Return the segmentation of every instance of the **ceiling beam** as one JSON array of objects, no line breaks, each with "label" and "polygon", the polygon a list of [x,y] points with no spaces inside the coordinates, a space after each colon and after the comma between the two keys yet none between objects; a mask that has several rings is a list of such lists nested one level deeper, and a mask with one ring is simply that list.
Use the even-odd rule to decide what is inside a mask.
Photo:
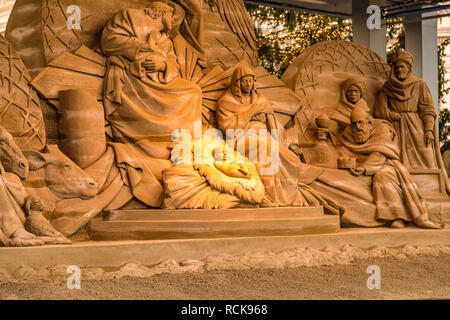
[{"label": "ceiling beam", "polygon": [[[244,0],[244,2],[250,4],[266,6],[288,10],[302,11],[310,13],[314,13],[345,18],[352,18],[352,0],[272,0],[268,1],[258,0]],[[379,1],[382,11],[386,12],[385,19],[415,15],[419,15],[423,13],[435,12],[450,9],[450,1],[426,0],[383,0]]]},{"label": "ceiling beam", "polygon": [[[252,0],[244,0],[245,3],[250,4],[266,6],[285,9],[287,10],[302,11],[310,13],[314,13],[338,17],[347,18],[351,18],[351,0],[341,0],[335,1],[325,0],[322,2],[328,2],[327,5],[320,4],[320,1],[307,1],[285,0],[272,1]],[[336,7],[339,5],[342,10],[329,10],[328,8],[332,7]],[[332,2],[335,6],[329,6]],[[348,3],[350,10],[347,9]]]}]

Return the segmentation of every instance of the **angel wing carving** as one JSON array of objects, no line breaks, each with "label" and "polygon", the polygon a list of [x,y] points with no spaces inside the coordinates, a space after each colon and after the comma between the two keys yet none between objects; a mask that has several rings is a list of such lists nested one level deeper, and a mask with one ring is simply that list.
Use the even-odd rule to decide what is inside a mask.
[{"label": "angel wing carving", "polygon": [[231,29],[238,37],[240,41],[249,45],[252,49],[256,50],[256,36],[255,31],[244,4],[243,0],[208,0],[209,4],[211,8],[215,5],[223,21],[227,23]]}]

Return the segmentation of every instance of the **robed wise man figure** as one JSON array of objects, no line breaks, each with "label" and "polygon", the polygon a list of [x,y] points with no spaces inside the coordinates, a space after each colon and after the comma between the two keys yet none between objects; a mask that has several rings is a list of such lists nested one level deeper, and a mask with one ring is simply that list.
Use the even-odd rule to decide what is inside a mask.
[{"label": "robed wise man figure", "polygon": [[337,136],[344,130],[346,126],[350,124],[350,116],[352,111],[356,108],[361,108],[370,111],[370,109],[364,99],[366,92],[366,85],[363,79],[352,77],[344,82],[341,87],[341,93],[340,100],[334,111],[330,114],[330,136],[335,146],[337,143]]},{"label": "robed wise man figure", "polygon": [[356,166],[350,169],[353,175],[359,176],[364,175],[373,177],[372,192],[377,211],[372,218],[372,226],[377,223],[381,226],[387,224],[394,228],[404,228],[408,222],[423,228],[437,229],[443,227],[429,220],[427,207],[423,197],[405,166],[399,160],[399,149],[396,134],[389,122],[379,119],[373,119],[365,108],[355,108],[351,114],[351,122],[341,134],[339,152],[341,157],[352,158],[356,159]]},{"label": "robed wise man figure", "polygon": [[[436,113],[430,91],[425,82],[421,79],[416,77],[411,74],[413,61],[412,55],[408,52],[399,49],[391,58],[392,67],[390,78],[386,82],[378,95],[375,103],[373,112],[375,117],[387,120],[391,122],[396,132],[399,139],[400,154],[401,162],[408,168],[412,168],[441,169],[445,172],[443,161],[440,152],[439,140],[437,135],[435,122],[436,120]],[[447,180],[447,192],[450,192],[450,184]]]}]

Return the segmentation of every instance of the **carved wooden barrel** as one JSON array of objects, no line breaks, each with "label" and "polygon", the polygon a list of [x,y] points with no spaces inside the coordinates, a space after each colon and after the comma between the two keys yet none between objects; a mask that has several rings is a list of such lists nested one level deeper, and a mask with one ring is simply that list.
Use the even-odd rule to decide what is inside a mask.
[{"label": "carved wooden barrel", "polygon": [[61,147],[61,150],[79,166],[84,169],[90,166],[102,156],[106,150],[106,144],[104,114],[102,106],[98,103],[95,93],[82,89],[74,89],[68,90],[60,91],[59,127]]}]

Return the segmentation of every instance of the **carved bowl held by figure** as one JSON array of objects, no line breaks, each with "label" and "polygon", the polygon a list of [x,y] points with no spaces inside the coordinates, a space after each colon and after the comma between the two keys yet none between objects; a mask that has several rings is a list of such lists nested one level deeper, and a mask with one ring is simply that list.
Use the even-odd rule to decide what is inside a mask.
[{"label": "carved bowl held by figure", "polygon": [[316,119],[316,124],[318,128],[329,128],[330,120],[327,114],[320,114]]},{"label": "carved bowl held by figure", "polygon": [[351,77],[356,77],[365,81],[367,89],[364,98],[371,110],[375,100],[375,96],[389,76],[390,66],[379,56],[371,50],[357,43],[340,41],[327,41],[321,42],[307,49],[293,61],[281,78],[299,97],[302,102],[303,108],[297,115],[297,125],[291,129],[296,134],[300,144],[314,140],[315,119],[322,114],[330,116],[340,101],[342,84]]}]

